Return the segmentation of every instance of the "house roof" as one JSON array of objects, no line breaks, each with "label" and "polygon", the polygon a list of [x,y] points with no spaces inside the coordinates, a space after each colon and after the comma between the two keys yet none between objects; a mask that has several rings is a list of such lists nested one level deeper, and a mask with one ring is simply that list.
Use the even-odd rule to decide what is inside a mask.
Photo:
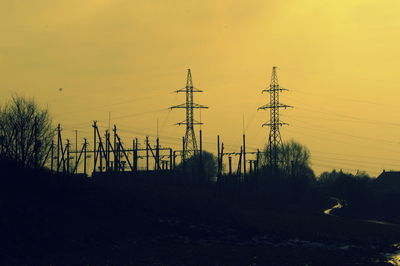
[{"label": "house roof", "polygon": [[385,178],[385,179],[388,178],[400,178],[400,171],[387,171],[383,170],[383,171],[378,177],[378,179]]},{"label": "house roof", "polygon": [[381,184],[393,186],[400,186],[400,171],[385,171],[385,170],[378,176],[376,181]]}]

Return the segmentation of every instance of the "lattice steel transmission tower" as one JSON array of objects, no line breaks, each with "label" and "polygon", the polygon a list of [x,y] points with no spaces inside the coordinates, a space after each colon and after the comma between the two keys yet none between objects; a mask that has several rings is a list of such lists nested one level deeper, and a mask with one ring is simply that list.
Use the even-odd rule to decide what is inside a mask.
[{"label": "lattice steel transmission tower", "polygon": [[183,160],[189,158],[194,155],[198,153],[198,148],[194,130],[194,125],[200,125],[204,123],[199,122],[194,119],[194,109],[205,109],[209,107],[194,103],[193,96],[193,92],[204,92],[196,88],[194,88],[192,80],[191,69],[187,69],[187,75],[186,86],[183,88],[176,91],[177,93],[182,92],[186,92],[186,103],[170,107],[170,109],[181,108],[186,109],[186,119],[183,121],[176,124],[179,125],[186,125],[186,131],[184,139]]},{"label": "lattice steel transmission tower", "polygon": [[277,167],[278,161],[278,149],[282,144],[282,140],[280,132],[280,127],[288,124],[280,121],[279,110],[282,108],[288,108],[293,106],[286,105],[279,102],[279,96],[280,92],[288,90],[279,86],[277,74],[277,68],[275,65],[272,69],[271,81],[268,89],[261,91],[270,93],[270,101],[269,103],[258,108],[258,110],[263,110],[270,109],[270,119],[268,123],[263,124],[263,126],[269,126],[270,128],[267,150],[267,155],[268,163],[273,167]]}]

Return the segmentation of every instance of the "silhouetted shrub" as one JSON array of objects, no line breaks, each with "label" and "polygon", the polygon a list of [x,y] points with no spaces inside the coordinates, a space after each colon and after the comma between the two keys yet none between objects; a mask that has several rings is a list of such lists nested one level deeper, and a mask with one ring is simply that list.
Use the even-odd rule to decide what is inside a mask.
[{"label": "silhouetted shrub", "polygon": [[203,150],[202,154],[202,158],[200,158],[200,154],[198,153],[187,159],[184,163],[180,163],[176,168],[176,170],[184,173],[197,176],[201,176],[208,179],[217,175],[217,168],[218,166],[217,157],[211,153]]}]

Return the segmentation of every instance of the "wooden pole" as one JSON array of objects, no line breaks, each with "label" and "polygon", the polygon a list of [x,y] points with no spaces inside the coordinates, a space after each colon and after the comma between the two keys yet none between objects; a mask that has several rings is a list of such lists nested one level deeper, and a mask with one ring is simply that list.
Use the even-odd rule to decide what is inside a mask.
[{"label": "wooden pole", "polygon": [[228,157],[229,161],[229,175],[232,175],[232,156],[230,156]]},{"label": "wooden pole", "polygon": [[217,168],[218,166],[217,171],[217,176],[219,176],[221,171],[220,162],[220,137],[221,136],[217,135],[217,160],[218,164]]},{"label": "wooden pole", "polygon": [[170,170],[173,170],[173,151],[171,147],[169,150],[169,158],[170,160],[169,159]]},{"label": "wooden pole", "polygon": [[84,174],[87,175],[87,140],[85,137],[84,142]]},{"label": "wooden pole", "polygon": [[51,149],[51,172],[53,172],[54,160],[54,140],[52,140]]},{"label": "wooden pole", "polygon": [[200,145],[199,144],[200,151],[199,155],[200,157],[200,161],[199,159],[200,165],[199,163],[200,167],[200,170],[202,173],[203,169],[203,153],[202,138],[202,131],[200,128],[199,135],[199,139]]},{"label": "wooden pole", "polygon": [[149,171],[149,140],[147,135],[146,138],[146,171]]},{"label": "wooden pole", "polygon": [[138,140],[139,139],[135,138],[135,171],[138,171]]},{"label": "wooden pole", "polygon": [[159,146],[159,139],[157,136],[156,143],[156,170],[160,170],[160,161]]},{"label": "wooden pole", "polygon": [[94,128],[94,132],[93,153],[94,158],[92,159],[94,160],[93,173],[96,173],[97,159],[97,150],[96,152],[97,145],[96,134],[97,124],[96,126],[97,121],[94,121],[93,128]]},{"label": "wooden pole", "polygon": [[70,142],[67,138],[67,146],[66,144],[67,152],[67,163],[66,170],[67,168],[66,172],[69,173],[70,173]]},{"label": "wooden pole", "polygon": [[246,159],[246,138],[244,133],[243,136],[243,175],[245,179],[246,175],[246,162],[247,164]]}]

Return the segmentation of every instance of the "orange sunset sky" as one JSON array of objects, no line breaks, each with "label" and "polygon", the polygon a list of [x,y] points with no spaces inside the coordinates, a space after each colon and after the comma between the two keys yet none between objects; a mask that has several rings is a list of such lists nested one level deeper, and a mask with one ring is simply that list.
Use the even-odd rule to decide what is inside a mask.
[{"label": "orange sunset sky", "polygon": [[396,0],[255,0],[251,1],[229,0],[180,1],[176,0],[35,0],[0,0],[0,103],[6,102],[14,92],[24,96],[34,97],[41,106],[48,106],[54,122],[62,124],[64,137],[75,141],[74,130],[78,130],[80,141],[85,136],[92,140],[92,121],[97,120],[103,131],[108,125],[108,118],[111,111],[111,124],[116,124],[129,147],[133,137],[138,137],[142,142],[147,134],[154,140],[159,120],[159,134],[162,145],[179,148],[184,129],[173,124],[184,119],[184,110],[168,110],[169,106],[185,102],[184,95],[173,92],[185,86],[186,69],[191,67],[194,85],[205,92],[195,95],[195,102],[211,107],[202,111],[204,149],[216,152],[216,134],[220,135],[225,144],[226,151],[239,151],[243,129],[243,116],[249,151],[261,148],[266,142],[269,128],[260,126],[269,119],[269,112],[257,111],[258,107],[268,102],[269,96],[260,92],[269,85],[272,66],[277,65],[280,84],[290,91],[282,93],[281,102],[296,107],[282,112],[282,120],[290,124],[281,129],[283,140],[294,139],[308,147],[312,156],[312,167],[318,175],[323,170],[342,169],[354,173],[359,169],[376,176],[384,169],[400,170],[400,33],[400,2]]}]

